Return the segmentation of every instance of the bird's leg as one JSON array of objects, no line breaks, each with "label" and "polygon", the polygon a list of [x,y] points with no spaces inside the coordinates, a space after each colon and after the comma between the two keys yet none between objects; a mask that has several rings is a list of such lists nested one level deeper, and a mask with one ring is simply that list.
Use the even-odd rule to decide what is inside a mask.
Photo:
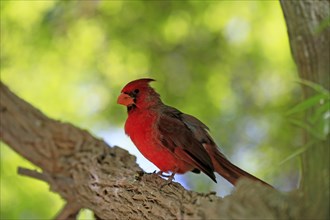
[{"label": "bird's leg", "polygon": [[172,180],[176,179],[174,177],[176,173],[177,172],[173,172],[172,174],[168,176],[168,181],[172,182]]},{"label": "bird's leg", "polygon": [[172,173],[172,174],[168,176],[168,178],[164,184],[162,184],[160,188],[162,188],[167,185],[171,184],[172,182],[175,178],[174,177],[176,173],[178,170],[178,168],[176,168]]}]

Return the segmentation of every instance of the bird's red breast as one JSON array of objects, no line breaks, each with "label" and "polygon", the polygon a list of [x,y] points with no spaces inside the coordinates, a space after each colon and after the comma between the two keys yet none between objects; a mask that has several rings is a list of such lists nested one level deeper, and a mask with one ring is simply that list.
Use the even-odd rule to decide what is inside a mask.
[{"label": "bird's red breast", "polygon": [[161,135],[157,131],[157,121],[160,119],[156,112],[152,109],[142,112],[136,109],[129,114],[129,115],[125,124],[125,131],[130,137],[133,142],[139,150],[148,160],[152,162],[163,172],[176,171],[176,173],[184,173],[193,169],[194,167],[188,163],[184,161],[184,158],[175,155],[173,151],[164,146],[159,139]]}]

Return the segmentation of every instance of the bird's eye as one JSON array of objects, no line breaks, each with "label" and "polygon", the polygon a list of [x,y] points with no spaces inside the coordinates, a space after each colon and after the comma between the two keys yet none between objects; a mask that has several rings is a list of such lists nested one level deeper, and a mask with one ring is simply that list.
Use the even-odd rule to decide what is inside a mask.
[{"label": "bird's eye", "polygon": [[139,93],[139,89],[136,89],[133,91],[135,95]]}]

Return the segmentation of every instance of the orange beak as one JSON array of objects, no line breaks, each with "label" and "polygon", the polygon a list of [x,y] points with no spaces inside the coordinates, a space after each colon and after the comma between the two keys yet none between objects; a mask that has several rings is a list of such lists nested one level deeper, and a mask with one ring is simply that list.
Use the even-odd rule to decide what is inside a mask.
[{"label": "orange beak", "polygon": [[129,94],[121,93],[118,98],[117,101],[117,103],[122,105],[127,106],[134,104],[134,100],[131,96],[127,95]]}]

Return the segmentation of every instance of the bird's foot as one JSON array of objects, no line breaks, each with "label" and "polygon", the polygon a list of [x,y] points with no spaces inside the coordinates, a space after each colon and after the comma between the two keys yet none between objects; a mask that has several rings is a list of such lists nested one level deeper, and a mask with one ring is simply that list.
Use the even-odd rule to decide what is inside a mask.
[{"label": "bird's foot", "polygon": [[167,178],[165,183],[160,186],[160,189],[164,188],[163,187],[168,185],[172,183],[172,182],[175,178],[174,177],[176,173],[177,170],[174,171],[176,172],[171,172],[173,173],[169,175],[167,174],[163,174],[163,170],[162,172],[161,170],[157,172],[155,171],[152,173],[155,174],[158,176],[162,177]]},{"label": "bird's foot", "polygon": [[[176,173],[174,172],[170,175],[166,175],[167,179],[168,178],[165,182],[165,183],[160,186],[161,189],[166,186],[171,184],[172,182],[175,178],[174,177]],[[162,173],[161,175],[163,175]]]}]

